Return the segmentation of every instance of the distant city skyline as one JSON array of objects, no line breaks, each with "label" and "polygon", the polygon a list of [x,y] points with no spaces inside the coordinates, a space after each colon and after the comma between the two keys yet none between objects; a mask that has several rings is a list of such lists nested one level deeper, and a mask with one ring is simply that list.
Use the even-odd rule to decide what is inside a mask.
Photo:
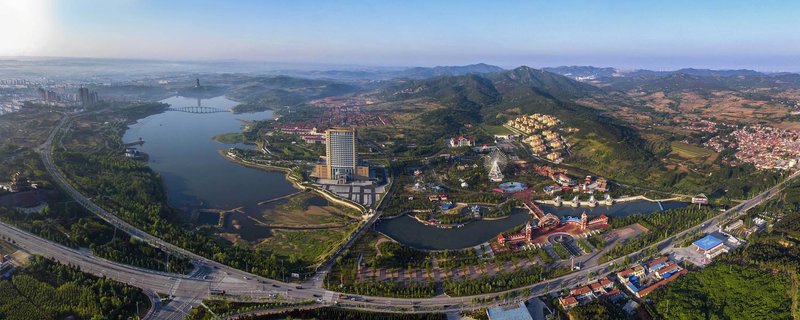
[{"label": "distant city skyline", "polygon": [[241,1],[69,0],[0,0],[0,56],[98,57],[188,61],[233,60],[304,64],[408,67],[486,63],[508,68],[521,65],[535,66],[586,65],[632,69],[673,70],[687,67],[721,69],[752,69],[760,71],[800,71],[800,24],[796,18],[800,10],[800,3],[780,1],[681,1],[659,2],[621,1],[616,2],[576,1],[557,3],[538,1],[481,2],[477,1],[408,1],[398,2],[347,1],[325,2],[301,1]]}]

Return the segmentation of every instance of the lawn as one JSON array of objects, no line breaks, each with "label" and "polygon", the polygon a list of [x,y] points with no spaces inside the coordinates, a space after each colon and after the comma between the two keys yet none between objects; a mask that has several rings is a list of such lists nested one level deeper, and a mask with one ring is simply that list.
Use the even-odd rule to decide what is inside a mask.
[{"label": "lawn", "polygon": [[695,158],[706,158],[716,154],[712,151],[701,147],[688,144],[681,142],[671,142],[672,153],[684,158],[690,159]]},{"label": "lawn", "polygon": [[483,129],[491,135],[501,134],[499,135],[509,134],[513,132],[501,125],[490,125],[482,124],[481,127]]}]

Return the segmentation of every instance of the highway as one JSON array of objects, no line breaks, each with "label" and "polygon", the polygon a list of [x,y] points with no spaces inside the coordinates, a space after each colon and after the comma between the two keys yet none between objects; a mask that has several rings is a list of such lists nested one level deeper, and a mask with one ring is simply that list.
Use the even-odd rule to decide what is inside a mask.
[{"label": "highway", "polygon": [[[330,268],[329,264],[324,265],[310,282],[311,286],[286,283],[257,276],[224,265],[195,254],[166,242],[131,225],[95,204],[70,185],[52,162],[52,140],[71,118],[65,117],[40,148],[43,161],[54,182],[77,202],[102,219],[135,237],[171,253],[191,259],[196,268],[190,275],[178,275],[142,269],[113,262],[86,254],[40,238],[0,222],[0,233],[14,239],[19,246],[29,252],[51,258],[61,262],[78,266],[84,271],[100,276],[104,276],[138,287],[151,294],[155,292],[168,294],[174,298],[168,303],[156,305],[147,317],[155,319],[181,319],[190,308],[198,305],[213,289],[224,290],[233,299],[264,301],[280,298],[286,301],[317,300],[320,305],[336,305],[341,307],[386,312],[435,312],[470,310],[487,306],[474,303],[474,299],[496,299],[511,291],[518,292],[529,289],[529,295],[518,295],[518,299],[525,299],[585,283],[590,275],[606,274],[619,266],[625,257],[594,266],[585,266],[582,270],[557,278],[504,292],[462,297],[437,296],[432,298],[418,299],[371,297],[333,292],[321,288],[322,280]],[[662,252],[668,251],[675,239],[700,229],[711,230],[723,220],[732,218],[776,195],[784,184],[798,176],[800,172],[796,172],[772,188],[703,223],[661,241],[657,245]],[[639,260],[641,251],[628,255],[630,261]],[[364,225],[369,226],[380,214],[376,214]],[[495,300],[488,305],[500,303]]]}]

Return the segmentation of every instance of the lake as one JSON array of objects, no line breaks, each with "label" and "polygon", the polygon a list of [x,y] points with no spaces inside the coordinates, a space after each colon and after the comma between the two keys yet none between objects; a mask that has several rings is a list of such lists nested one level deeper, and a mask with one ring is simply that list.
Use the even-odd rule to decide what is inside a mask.
[{"label": "lake", "polygon": [[507,218],[493,220],[481,220],[468,223],[462,227],[449,229],[439,228],[421,223],[414,218],[406,215],[390,219],[380,219],[375,226],[376,230],[403,244],[414,248],[428,250],[462,249],[475,246],[485,242],[495,237],[500,233],[519,225],[524,224],[532,218],[525,209],[516,209]]},{"label": "lake", "polygon": [[[272,111],[243,114],[234,114],[229,112],[198,114],[174,111],[167,111],[147,117],[130,126],[122,140],[126,142],[133,142],[141,138],[146,142],[137,149],[149,155],[149,166],[163,177],[170,205],[187,211],[194,208],[207,208],[230,209],[242,207],[251,208],[261,201],[271,199],[296,192],[292,185],[284,179],[284,172],[268,172],[243,166],[230,162],[218,154],[218,150],[234,146],[241,147],[250,147],[242,144],[219,144],[212,139],[215,135],[231,132],[240,132],[244,121],[272,119]],[[169,104],[173,108],[201,106],[228,110],[238,103],[223,97],[205,99],[188,98],[177,96],[160,101]]]},{"label": "lake", "polygon": [[[469,248],[488,241],[494,238],[500,233],[525,223],[532,218],[527,210],[515,209],[508,218],[496,220],[483,220],[471,222],[460,228],[446,229],[426,225],[407,215],[391,219],[381,219],[375,226],[376,230],[403,244],[414,248],[426,250],[451,250]],[[544,211],[561,217],[566,216],[578,216],[585,211],[591,216],[598,216],[603,213],[609,216],[625,216],[637,213],[650,213],[663,210],[685,207],[689,203],[674,201],[667,201],[659,203],[642,200],[618,203],[608,207],[600,206],[593,208],[583,208],[540,206]]]}]

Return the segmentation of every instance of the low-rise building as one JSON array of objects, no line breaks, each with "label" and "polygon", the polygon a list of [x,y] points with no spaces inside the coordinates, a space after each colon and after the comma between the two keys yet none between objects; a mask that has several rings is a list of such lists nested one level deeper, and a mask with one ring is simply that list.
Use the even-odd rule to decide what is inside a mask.
[{"label": "low-rise building", "polygon": [[503,306],[494,307],[487,309],[486,313],[489,320],[533,320],[533,319],[525,305],[524,302],[518,302],[520,303]]},{"label": "low-rise building", "polygon": [[710,234],[694,242],[692,245],[695,249],[703,253],[709,259],[713,258],[720,254],[728,252],[729,248],[724,244],[724,240],[718,238]]},{"label": "low-rise building", "polygon": [[647,262],[645,266],[638,264],[632,268],[626,269],[618,273],[617,276],[623,286],[635,296],[641,298],[645,296],[654,290],[665,285],[683,275],[687,273],[687,271],[665,257],[660,257]]},{"label": "low-rise building", "polygon": [[569,296],[565,297],[560,297],[559,300],[560,303],[565,310],[567,310],[576,306],[579,304],[576,298],[572,296]]},{"label": "low-rise building", "polygon": [[668,278],[671,274],[675,272],[680,271],[680,268],[678,264],[672,263],[671,262],[666,265],[654,271],[655,275],[660,278]]},{"label": "low-rise building", "polygon": [[667,257],[662,257],[655,259],[647,263],[647,270],[648,272],[652,272],[664,266],[669,262],[669,258]]},{"label": "low-rise building", "polygon": [[471,139],[462,135],[461,136],[455,137],[451,137],[448,142],[448,143],[451,148],[462,147],[470,147],[474,145],[474,141]]},{"label": "low-rise building", "polygon": [[725,227],[725,231],[729,232],[740,228],[744,226],[744,224],[742,220],[740,219],[730,224],[729,224]]},{"label": "low-rise building", "polygon": [[570,290],[570,294],[578,299],[590,299],[595,297],[593,291],[589,285],[588,285],[577,288]]}]

